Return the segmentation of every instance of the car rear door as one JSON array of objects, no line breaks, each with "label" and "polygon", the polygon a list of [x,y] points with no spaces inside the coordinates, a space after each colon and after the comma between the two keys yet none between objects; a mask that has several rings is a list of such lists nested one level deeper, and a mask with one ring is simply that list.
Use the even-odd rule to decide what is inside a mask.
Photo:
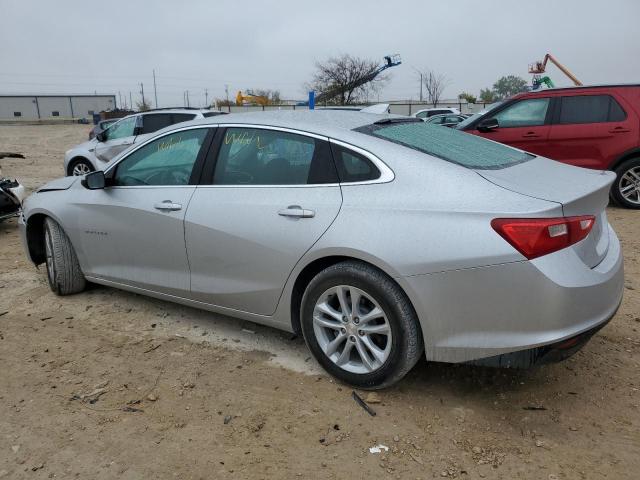
[{"label": "car rear door", "polygon": [[476,129],[466,131],[468,132],[542,156],[549,156],[548,140],[552,108],[552,100],[548,97],[537,97],[531,98],[523,98],[510,103],[496,112],[482,119],[480,123],[485,120],[491,118],[498,120],[498,128],[484,132]]},{"label": "car rear door", "polygon": [[559,97],[549,136],[549,145],[551,158],[573,165],[587,168],[606,169],[624,152],[637,146],[640,135],[637,118],[630,111],[624,99],[612,95],[599,93],[585,94],[578,92],[572,92]]},{"label": "car rear door", "polygon": [[184,297],[190,293],[190,277],[184,237],[184,216],[199,177],[206,147],[215,129],[201,127],[174,131],[152,140],[128,154],[106,173],[108,187],[101,190],[86,190],[77,217],[80,223],[82,250],[88,253],[89,268],[85,275],[153,291]]},{"label": "car rear door", "polygon": [[323,234],[335,219],[341,207],[342,196],[327,139],[310,134],[274,128],[228,126],[220,130],[204,172],[205,184],[196,188],[185,218],[185,237],[191,271],[191,298],[213,305],[263,315],[273,315],[287,279],[296,264],[304,254]]}]

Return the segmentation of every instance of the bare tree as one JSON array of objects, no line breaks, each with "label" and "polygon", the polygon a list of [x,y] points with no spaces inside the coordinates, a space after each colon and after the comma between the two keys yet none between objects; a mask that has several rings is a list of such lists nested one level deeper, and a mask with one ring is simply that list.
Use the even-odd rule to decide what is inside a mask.
[{"label": "bare tree", "polygon": [[378,63],[373,60],[355,57],[344,53],[339,57],[333,57],[323,62],[316,62],[316,70],[310,83],[306,85],[307,89],[317,91],[319,100],[331,104],[347,105],[361,102],[367,98],[369,94],[376,93],[388,80],[388,76],[376,75]]},{"label": "bare tree", "polygon": [[151,104],[149,100],[143,97],[141,101],[137,101],[136,104],[137,109],[141,112],[143,111],[147,111],[151,109]]},{"label": "bare tree", "polygon": [[423,82],[427,95],[428,102],[436,106],[440,99],[446,87],[451,84],[451,82],[446,75],[435,72],[429,69],[426,69],[421,73]]}]

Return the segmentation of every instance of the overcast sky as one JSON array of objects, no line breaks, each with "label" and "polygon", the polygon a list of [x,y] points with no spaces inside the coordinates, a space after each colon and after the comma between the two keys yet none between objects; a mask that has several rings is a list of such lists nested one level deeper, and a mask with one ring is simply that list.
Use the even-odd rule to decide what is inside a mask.
[{"label": "overcast sky", "polygon": [[[233,97],[238,89],[265,88],[280,90],[284,99],[305,99],[304,83],[310,79],[316,61],[344,53],[381,60],[385,54],[400,53],[404,64],[391,70],[391,77],[379,99],[418,99],[419,81],[415,70],[428,68],[447,75],[451,82],[443,96],[454,99],[462,90],[476,94],[503,75],[514,74],[530,80],[526,65],[551,52],[585,83],[640,82],[640,0],[480,0],[397,0],[382,2],[367,0],[325,0],[313,2],[301,0],[156,0],[150,1],[0,0],[0,93],[109,93],[139,96],[139,82],[144,82],[145,95],[153,101],[152,69],[156,71],[159,106],[182,105],[184,91],[189,89],[191,105],[204,104],[206,88],[210,99],[225,96],[225,83]],[[559,86],[570,83],[554,66],[547,73]]]}]

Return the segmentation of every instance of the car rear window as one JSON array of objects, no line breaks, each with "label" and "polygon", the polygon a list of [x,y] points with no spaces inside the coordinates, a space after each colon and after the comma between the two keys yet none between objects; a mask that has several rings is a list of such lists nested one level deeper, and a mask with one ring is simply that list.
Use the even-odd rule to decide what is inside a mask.
[{"label": "car rear window", "polygon": [[375,124],[361,127],[354,130],[364,133],[413,149],[468,168],[477,169],[498,169],[507,167],[530,160],[535,156],[501,144],[487,140],[471,134],[422,122],[404,122],[400,123]]}]

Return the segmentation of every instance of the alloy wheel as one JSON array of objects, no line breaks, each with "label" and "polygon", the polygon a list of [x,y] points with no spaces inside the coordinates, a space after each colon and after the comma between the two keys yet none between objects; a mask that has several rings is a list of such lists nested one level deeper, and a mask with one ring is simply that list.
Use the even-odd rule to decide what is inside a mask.
[{"label": "alloy wheel", "polygon": [[324,353],[331,361],[341,368],[352,373],[363,374],[372,373],[384,365],[390,354],[392,342],[392,333],[390,324],[386,314],[372,295],[354,286],[338,285],[325,291],[316,302],[313,314],[313,327],[317,342]]},{"label": "alloy wheel", "polygon": [[55,268],[53,248],[51,234],[47,228],[45,235],[45,250],[47,273],[48,277],[51,285],[55,285]]},{"label": "alloy wheel", "polygon": [[640,205],[640,166],[635,166],[625,171],[620,177],[618,181],[618,190],[621,196],[627,201],[635,205]]},{"label": "alloy wheel", "polygon": [[91,172],[92,170],[89,165],[83,162],[80,162],[73,166],[72,172],[73,176],[80,176],[85,175]]}]

